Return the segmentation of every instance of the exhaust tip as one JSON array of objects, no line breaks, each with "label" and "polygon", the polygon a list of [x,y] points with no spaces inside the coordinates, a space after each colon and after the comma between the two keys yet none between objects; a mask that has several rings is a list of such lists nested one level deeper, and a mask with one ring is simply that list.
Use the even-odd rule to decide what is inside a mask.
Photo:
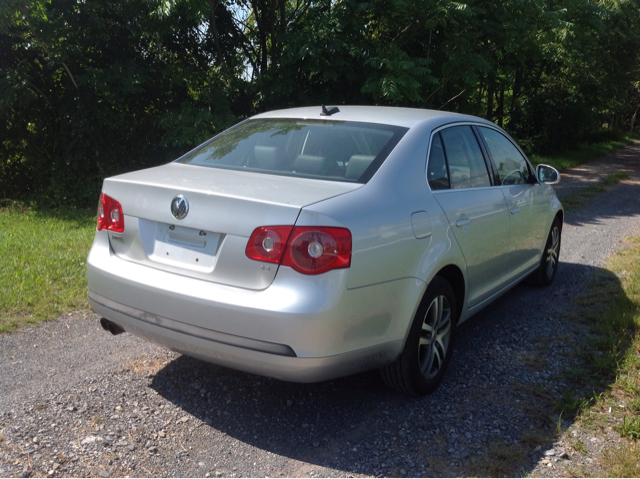
[{"label": "exhaust tip", "polygon": [[100,320],[100,324],[102,328],[106,331],[110,332],[113,335],[117,335],[125,332],[125,330],[121,327],[105,318],[101,318]]}]

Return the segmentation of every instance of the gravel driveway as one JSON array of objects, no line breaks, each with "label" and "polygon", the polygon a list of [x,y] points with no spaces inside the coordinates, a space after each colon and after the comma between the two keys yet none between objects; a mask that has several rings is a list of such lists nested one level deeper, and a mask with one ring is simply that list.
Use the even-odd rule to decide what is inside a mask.
[{"label": "gravel driveway", "polygon": [[[552,405],[566,385],[558,374],[571,358],[569,352],[585,334],[580,327],[562,319],[563,312],[572,307],[571,298],[583,291],[589,278],[604,264],[605,258],[622,246],[622,239],[640,230],[640,145],[635,145],[566,174],[557,191],[562,195],[590,182],[597,172],[625,171],[630,177],[599,196],[579,211],[568,213],[564,228],[561,261],[553,287],[543,290],[521,284],[461,327],[448,373],[438,392],[422,399],[404,397],[383,387],[376,371],[311,385],[287,383],[218,367],[168,351],[125,334],[113,337],[100,329],[97,316],[89,312],[72,313],[45,324],[0,337],[0,477],[9,476],[203,476],[207,477],[268,476],[449,476],[490,474],[515,446],[527,451],[507,474],[557,475],[563,466],[588,464],[608,439],[606,435],[584,438],[592,454],[578,456],[553,440]],[[546,435],[550,441],[536,446],[535,438]]]}]

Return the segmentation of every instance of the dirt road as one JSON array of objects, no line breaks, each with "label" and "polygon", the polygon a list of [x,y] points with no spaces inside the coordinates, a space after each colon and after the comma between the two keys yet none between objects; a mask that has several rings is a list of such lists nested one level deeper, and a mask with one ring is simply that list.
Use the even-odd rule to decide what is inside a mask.
[{"label": "dirt road", "polygon": [[[221,368],[173,353],[125,334],[114,337],[101,330],[96,317],[89,312],[74,313],[45,324],[0,337],[0,476],[211,476],[425,476],[488,475],[499,462],[500,454],[517,449],[526,453],[506,459],[506,474],[558,475],[567,467],[593,464],[598,451],[611,439],[605,434],[588,438],[589,454],[577,455],[553,438],[553,401],[568,385],[559,373],[571,360],[571,349],[584,339],[585,331],[561,317],[609,255],[622,247],[622,239],[640,230],[640,148],[638,144],[565,174],[558,190],[561,196],[614,171],[624,171],[630,177],[566,217],[559,271],[552,287],[541,290],[521,284],[460,328],[453,359],[443,385],[434,395],[419,399],[403,397],[385,388],[375,372],[312,385],[291,384]],[[541,465],[544,458],[552,457],[551,466]]]}]

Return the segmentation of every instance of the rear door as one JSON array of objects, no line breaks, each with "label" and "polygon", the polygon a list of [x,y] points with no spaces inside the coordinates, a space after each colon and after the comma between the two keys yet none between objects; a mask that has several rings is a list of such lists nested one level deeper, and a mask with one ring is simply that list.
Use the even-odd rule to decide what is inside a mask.
[{"label": "rear door", "polygon": [[470,125],[448,127],[441,130],[433,136],[427,174],[429,183],[435,198],[444,210],[456,240],[462,251],[467,265],[467,301],[469,307],[473,307],[496,292],[504,283],[505,255],[509,248],[509,214],[505,198],[499,188],[492,186],[487,166],[474,131]]}]

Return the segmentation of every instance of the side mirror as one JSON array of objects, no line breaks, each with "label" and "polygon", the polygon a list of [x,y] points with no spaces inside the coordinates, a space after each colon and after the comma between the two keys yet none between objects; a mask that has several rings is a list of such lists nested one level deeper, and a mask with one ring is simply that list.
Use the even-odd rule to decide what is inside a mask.
[{"label": "side mirror", "polygon": [[539,183],[550,184],[550,185],[559,183],[560,179],[560,174],[558,170],[551,166],[543,164],[539,164],[536,169],[536,178]]}]

